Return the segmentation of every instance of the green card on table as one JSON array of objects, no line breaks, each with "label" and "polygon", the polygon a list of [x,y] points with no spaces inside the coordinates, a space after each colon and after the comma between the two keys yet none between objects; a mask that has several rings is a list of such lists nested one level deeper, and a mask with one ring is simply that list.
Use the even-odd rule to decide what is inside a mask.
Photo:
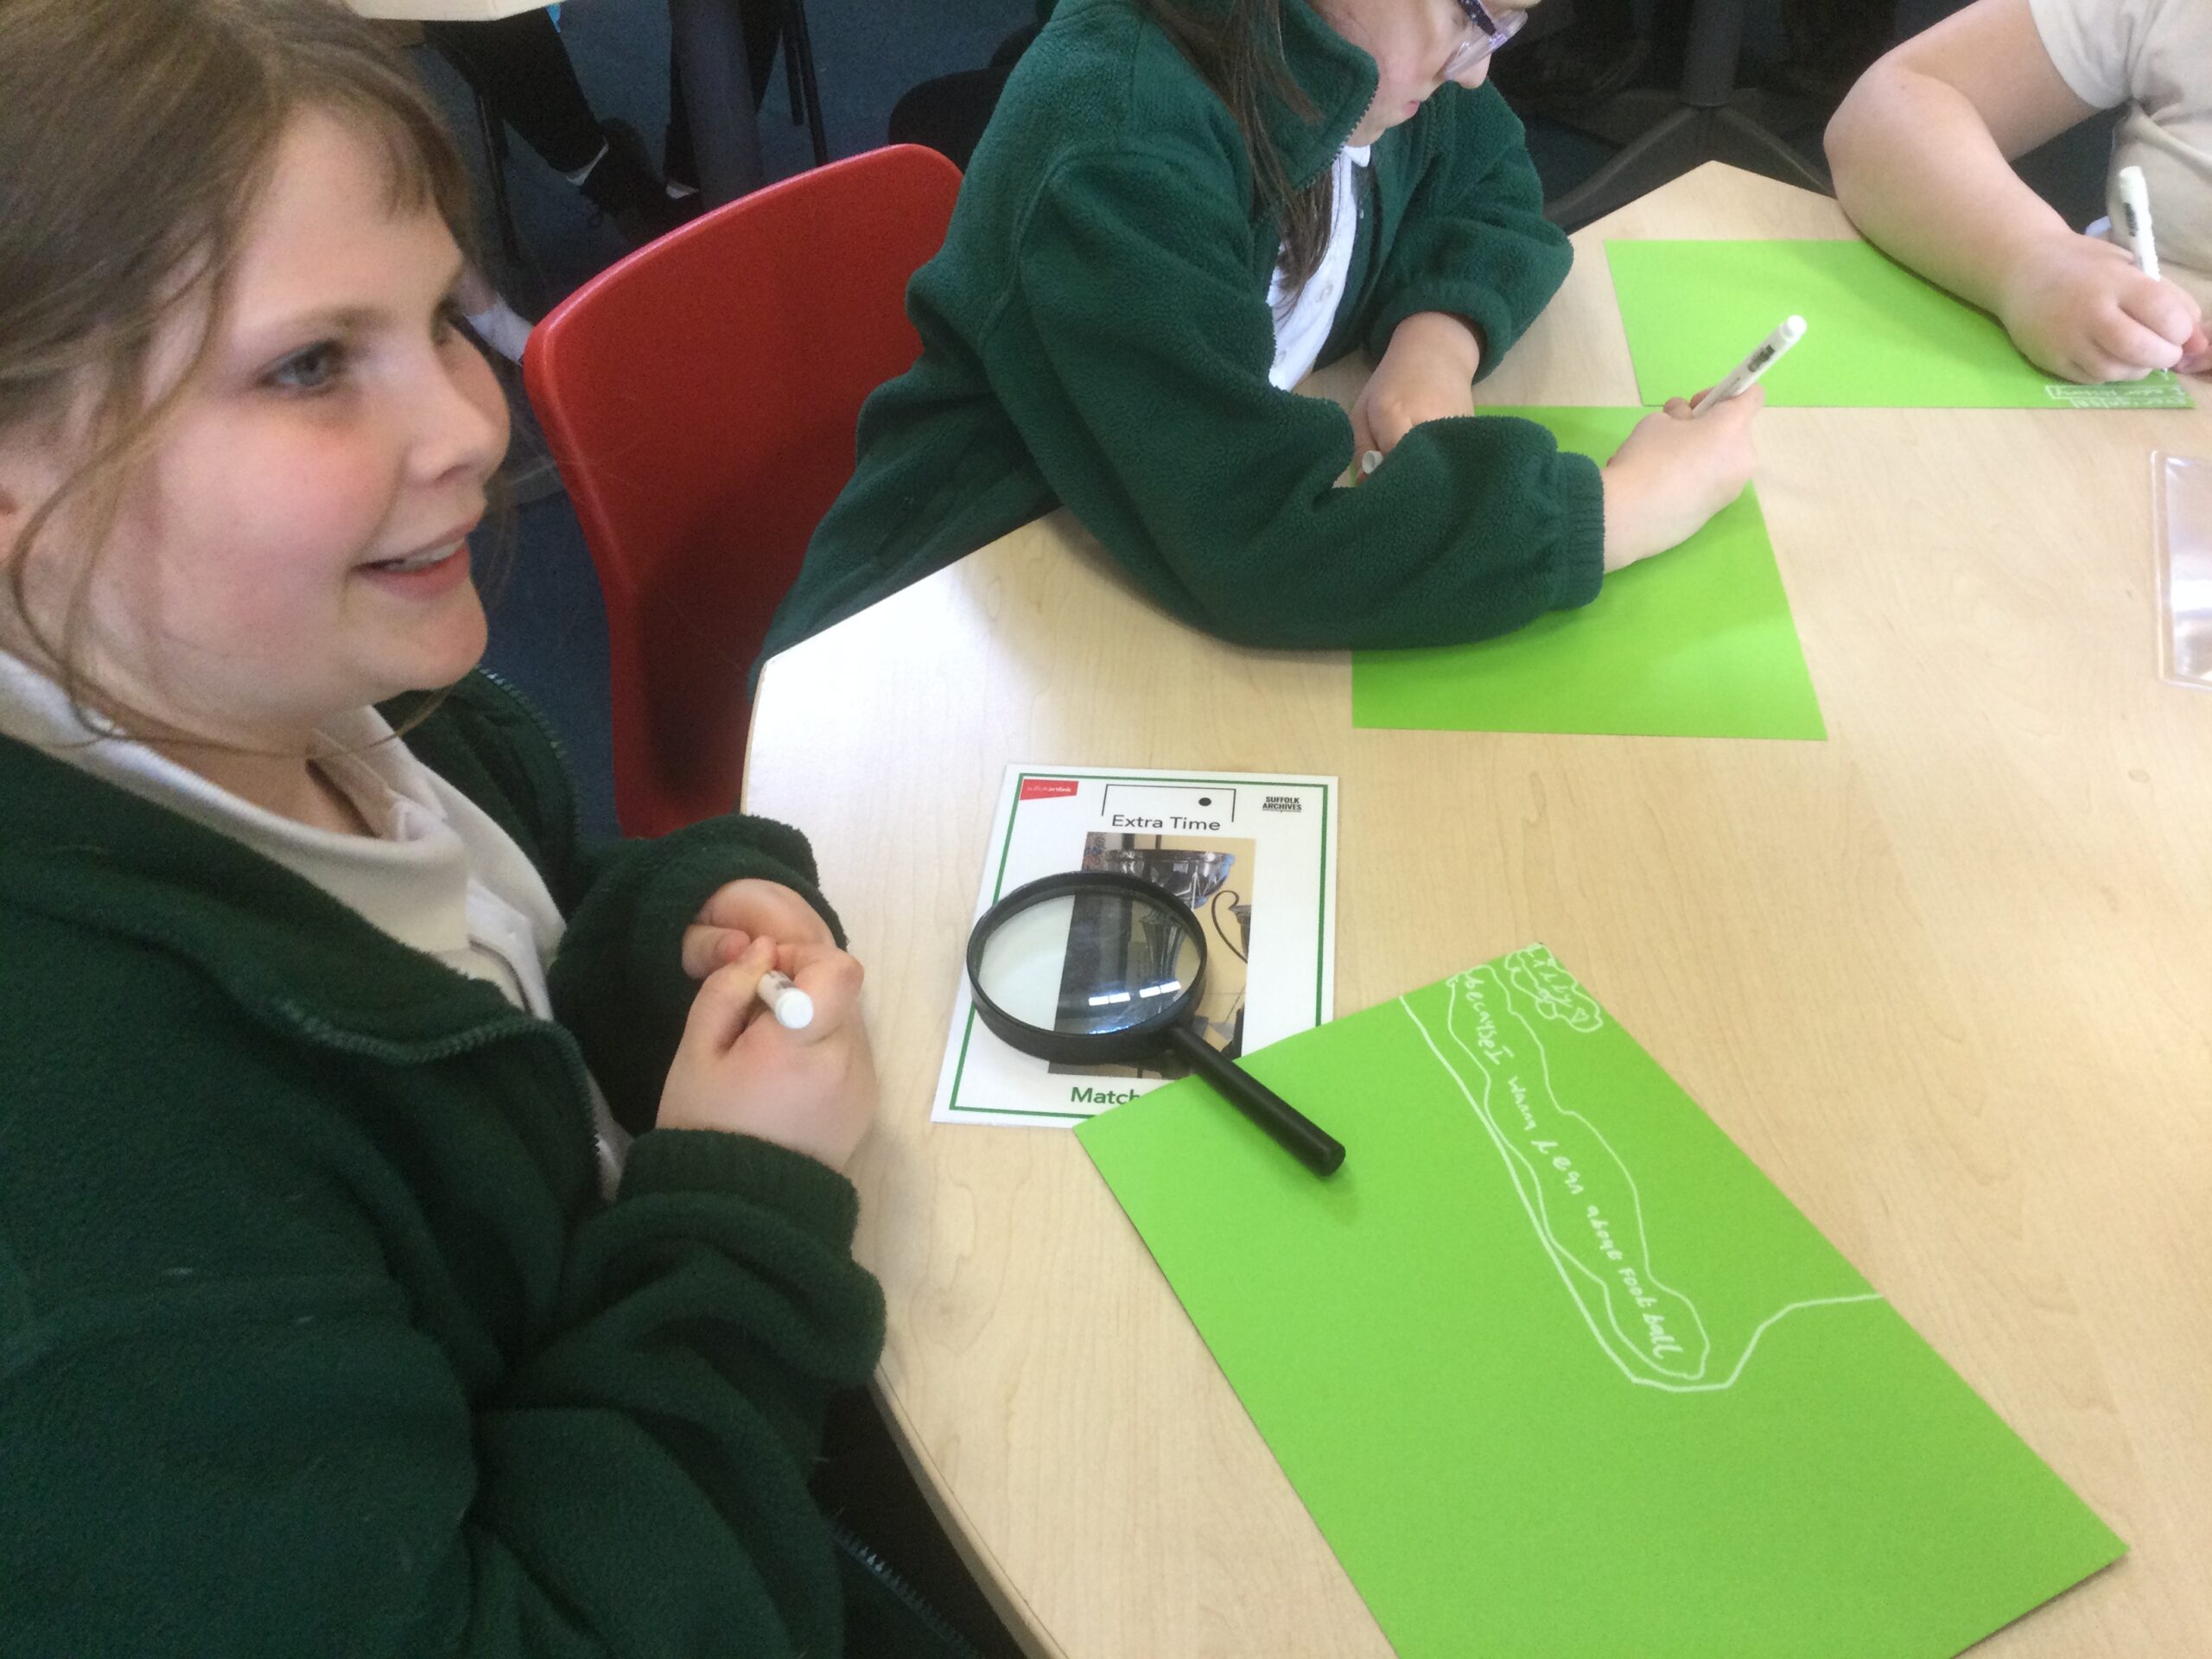
[{"label": "green card on table", "polygon": [[1940,1659],[1962,1649],[2117,1558],[2126,1547],[1968,1388],[1554,959],[1538,945],[1266,1048],[1246,1066],[1346,1143],[1341,1173],[1320,1181],[1196,1078],[1175,1083],[1079,1127],[1077,1131],[1401,1659],[1618,1659],[1626,1655],[1711,1659]]},{"label": "green card on table", "polygon": [[1855,239],[1611,240],[1605,245],[1643,403],[1652,406],[1713,385],[1736,366],[1789,315],[1806,319],[1807,334],[1761,381],[1772,406],[1931,408],[2188,408],[2191,400],[2176,376],[2164,371],[2137,382],[2090,387],[2054,379],[2022,356],[1996,321],[1895,264],[1869,244]]},{"label": "green card on table", "polygon": [[[1513,633],[1471,645],[1354,654],[1353,722],[1356,727],[1649,735],[1821,739],[1826,733],[1755,493],[1748,490],[1686,543],[1611,575],[1589,606],[1548,613]],[[1564,448],[1607,460],[1645,412],[1636,409],[1484,409],[1484,416],[1516,415],[1547,425]]]}]

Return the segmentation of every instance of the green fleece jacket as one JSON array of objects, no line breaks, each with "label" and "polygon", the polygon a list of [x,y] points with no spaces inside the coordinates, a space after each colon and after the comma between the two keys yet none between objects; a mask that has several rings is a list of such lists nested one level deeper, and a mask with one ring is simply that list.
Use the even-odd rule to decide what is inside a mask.
[{"label": "green fleece jacket", "polygon": [[[1471,416],[1423,423],[1359,489],[1332,487],[1352,461],[1351,423],[1336,404],[1272,388],[1273,324],[1266,292],[1281,250],[1280,216],[1255,213],[1250,165],[1230,113],[1136,0],[1065,0],[1014,71],[966,178],[942,251],[912,279],[906,304],[924,344],[915,368],[874,393],[860,417],[857,474],[820,525],[766,642],[772,654],[1064,503],[1154,600],[1197,625],[1238,642],[1286,647],[1408,646],[1488,637],[1595,596],[1602,574],[1603,512],[1599,469],[1525,420]],[[1572,251],[1548,221],[1518,122],[1494,91],[1448,86],[1376,143],[1352,270],[1325,362],[1361,346],[1378,354],[1405,316],[1433,309],[1469,319],[1484,338],[1483,368],[1494,368],[1565,277]],[[1281,0],[1287,62],[1319,113],[1305,123],[1278,105],[1270,126],[1298,184],[1322,175],[1372,100],[1376,67],[1299,0]]]},{"label": "green fleece jacket", "polygon": [[[518,839],[570,919],[548,978],[560,1023],[547,1022],[379,931],[309,883],[232,842],[22,744],[0,738],[0,1643],[7,1659],[279,1656],[940,1656],[962,1650],[893,1616],[841,1554],[806,1488],[827,1395],[867,1380],[883,1339],[880,1291],[850,1256],[856,1194],[828,1166],[749,1136],[649,1128],[691,990],[677,961],[681,928],[721,881],[757,874],[820,900],[804,840],[780,824],[730,817],[652,842],[581,845],[565,776],[534,715],[480,677],[466,683],[406,741]],[[587,1067],[637,1139],[615,1199],[598,1193]]]}]

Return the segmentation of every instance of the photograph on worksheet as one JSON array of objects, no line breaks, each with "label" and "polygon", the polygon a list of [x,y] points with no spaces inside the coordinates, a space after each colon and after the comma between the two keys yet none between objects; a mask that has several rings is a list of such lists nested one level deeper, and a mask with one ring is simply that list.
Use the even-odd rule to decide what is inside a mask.
[{"label": "photograph on worksheet", "polygon": [[[1193,1035],[1230,1059],[1243,1053],[1245,995],[1253,908],[1249,898],[1255,884],[1255,842],[1249,838],[1216,838],[1093,832],[1086,836],[1081,868],[1135,876],[1157,885],[1191,909],[1203,934],[1208,963],[1204,990],[1187,1019]],[[1132,979],[1161,984],[1173,982],[1167,955],[1180,944],[1175,933],[1149,914],[1079,897],[1075,903],[1060,988],[1061,1008],[1075,1010],[1114,969]],[[1188,1074],[1188,1064],[1165,1051],[1143,1063],[1049,1064],[1052,1074],[1174,1078]],[[1065,1014],[1057,1023],[1061,1030],[1078,1028]]]},{"label": "photograph on worksheet", "polygon": [[[1157,911],[1110,893],[1079,895],[1026,924],[1048,977],[1038,985],[1036,1023],[1058,1033],[1100,1031],[1128,1023],[1142,998],[1185,995],[1193,969],[1203,976],[1181,1027],[1227,1058],[1321,1023],[1333,1006],[1336,780],[1306,776],[1010,766],[991,832],[976,916],[1030,881],[1079,871],[1140,881],[1175,902]],[[988,1029],[963,977],[949,1035],[932,1115],[937,1122],[1067,1127],[1185,1075],[1189,1064],[1170,1052],[1051,1059],[1020,1052]],[[1196,921],[1194,940],[1173,919],[1178,907]]]}]

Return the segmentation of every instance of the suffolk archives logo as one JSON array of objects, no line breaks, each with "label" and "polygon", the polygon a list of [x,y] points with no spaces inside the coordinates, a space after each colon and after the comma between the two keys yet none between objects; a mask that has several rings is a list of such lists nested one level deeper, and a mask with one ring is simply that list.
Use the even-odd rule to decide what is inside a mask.
[{"label": "suffolk archives logo", "polygon": [[1268,794],[1262,798],[1262,810],[1270,812],[1303,812],[1303,799],[1296,795]]}]

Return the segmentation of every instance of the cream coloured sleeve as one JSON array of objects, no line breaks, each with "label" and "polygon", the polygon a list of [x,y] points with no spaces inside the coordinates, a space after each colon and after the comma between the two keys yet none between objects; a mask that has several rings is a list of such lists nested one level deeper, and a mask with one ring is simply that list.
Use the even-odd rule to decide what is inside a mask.
[{"label": "cream coloured sleeve", "polygon": [[2133,69],[2142,42],[2156,26],[2158,12],[2171,0],[2028,0],[2031,18],[2056,69],[2077,97],[2100,109],[2112,109],[2128,102],[2133,95]]}]

